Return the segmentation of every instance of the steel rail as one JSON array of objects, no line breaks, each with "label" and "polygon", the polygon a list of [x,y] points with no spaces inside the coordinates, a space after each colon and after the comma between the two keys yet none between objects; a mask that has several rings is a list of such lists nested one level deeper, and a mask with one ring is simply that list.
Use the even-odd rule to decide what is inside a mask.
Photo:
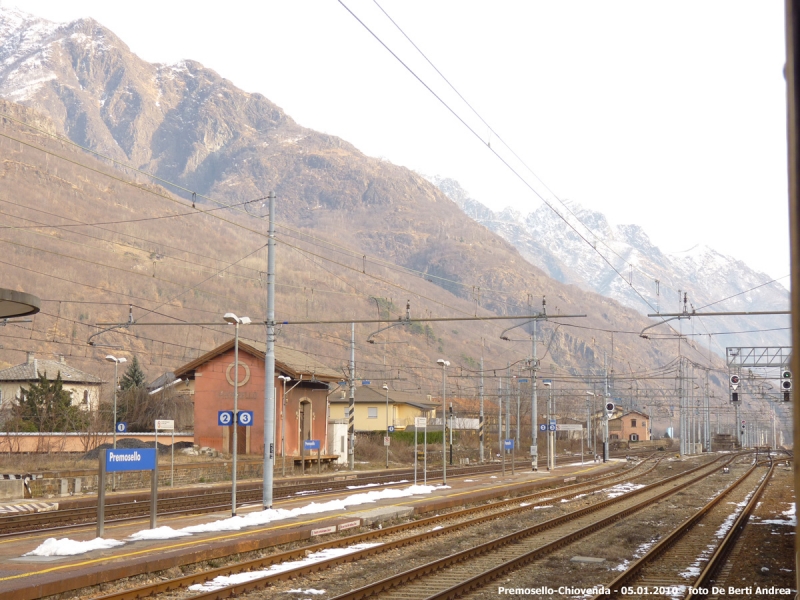
[{"label": "steel rail", "polygon": [[[509,545],[603,509],[638,495],[655,490],[674,481],[710,467],[724,458],[728,458],[728,465],[736,456],[718,458],[711,462],[625,494],[550,520],[418,567],[335,597],[335,600],[357,600],[385,592],[403,584],[437,573],[443,569],[495,552]],[[563,546],[573,542],[630,515],[699,481],[720,469],[724,465],[720,465],[681,484],[677,484],[661,493],[608,516],[587,526],[492,568],[480,574],[432,595],[424,595],[431,600],[458,597]],[[409,596],[410,588],[404,587],[403,593]]]},{"label": "steel rail", "polygon": [[[754,464],[741,476],[721,493],[693,515],[683,522],[669,534],[664,537],[647,552],[632,564],[616,578],[603,586],[609,590],[609,594],[598,594],[591,599],[598,600],[606,598],[612,598],[620,596],[620,588],[628,586],[635,586],[635,582],[646,567],[652,564],[682,539],[732,492],[740,486],[754,471],[760,465]],[[662,587],[674,587],[665,584]]]},{"label": "steel rail", "polygon": [[[96,523],[96,506],[63,509],[51,512],[18,514],[0,517],[0,538],[29,533],[41,533],[61,531],[77,526],[84,526]],[[201,514],[230,508],[230,490],[159,499],[159,516],[173,516],[183,514]],[[341,491],[354,484],[376,483],[387,485],[399,482],[391,480],[413,476],[413,470],[393,473],[367,476],[353,479],[330,480],[291,484],[274,488],[277,500],[295,498],[298,491]],[[106,505],[106,514],[114,518],[106,519],[108,524],[141,519],[149,514],[150,498],[140,501],[110,503]],[[454,476],[469,476],[501,471],[500,465],[490,464],[471,467],[458,467]],[[260,486],[242,490],[236,506],[260,501],[262,493]],[[63,523],[70,519],[69,524],[47,527],[51,523]],[[428,475],[435,480],[437,471],[429,470]],[[517,461],[521,466],[529,466],[526,461]]]},{"label": "steel rail", "polygon": [[706,597],[692,591],[702,588],[708,588],[727,559],[737,542],[741,533],[751,516],[774,472],[776,462],[772,461],[769,470],[743,510],[739,515],[718,547],[709,560],[706,566],[683,598],[687,600]]},{"label": "steel rail", "polygon": [[[245,585],[248,590],[261,588],[274,581],[287,579],[329,568],[333,566],[441,535],[520,512],[534,510],[535,506],[550,505],[577,493],[588,493],[605,488],[614,480],[636,479],[646,475],[656,468],[662,458],[657,458],[650,467],[632,477],[632,470],[646,466],[652,455],[628,471],[603,475],[586,481],[557,488],[544,490],[485,505],[468,508],[339,539],[303,547],[266,557],[208,570],[202,572],[106,595],[94,600],[131,600],[168,592],[209,581],[217,577],[261,569],[276,564],[305,557],[309,553],[331,548],[337,548],[382,538],[411,529],[427,527],[444,521],[466,517],[480,512],[493,511],[492,514],[412,536],[373,548],[267,576],[236,586],[231,586],[193,597],[193,600],[228,597],[242,592]],[[496,511],[527,501],[533,502],[525,507],[518,506],[503,512]],[[559,492],[556,496],[546,499],[540,498],[554,492]]]}]

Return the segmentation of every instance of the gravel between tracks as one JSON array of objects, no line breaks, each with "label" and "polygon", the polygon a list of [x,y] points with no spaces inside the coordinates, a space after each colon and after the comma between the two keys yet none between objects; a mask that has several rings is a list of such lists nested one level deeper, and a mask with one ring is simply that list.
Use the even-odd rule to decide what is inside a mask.
[{"label": "gravel between tracks", "polygon": [[[315,595],[316,598],[329,598],[364,585],[379,578],[387,577],[442,557],[462,551],[493,539],[607,499],[605,492],[579,496],[569,502],[561,502],[551,508],[533,510],[527,513],[524,519],[517,518],[496,520],[449,535],[429,540],[410,547],[395,549],[371,558],[337,566],[330,570],[287,582],[278,582],[264,590],[254,591],[240,597],[247,598],[303,597],[303,594],[290,592],[297,589],[306,589],[324,590],[324,594]],[[663,462],[653,473],[637,480],[637,484],[648,484],[697,466],[700,462],[693,460]],[[497,597],[496,589],[492,589],[492,597]],[[174,596],[174,598],[186,598],[186,596]]]}]

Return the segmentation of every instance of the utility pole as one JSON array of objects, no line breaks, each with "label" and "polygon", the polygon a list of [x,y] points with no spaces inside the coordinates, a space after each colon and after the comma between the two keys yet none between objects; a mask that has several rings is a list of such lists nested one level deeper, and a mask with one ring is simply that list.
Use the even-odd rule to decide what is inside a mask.
[{"label": "utility pole", "polygon": [[267,297],[266,318],[267,337],[265,358],[264,427],[263,496],[263,509],[271,509],[273,502],[273,485],[275,450],[274,430],[275,426],[275,354],[274,350],[275,342],[275,278],[276,274],[275,261],[275,193],[271,190],[268,195],[268,208],[269,212],[268,235]]},{"label": "utility pole", "polygon": [[517,418],[516,427],[515,444],[515,448],[519,445],[520,441],[520,427],[521,405],[521,396],[520,398],[521,386],[519,380],[519,373],[520,371],[518,367],[517,386],[516,392],[517,408]]},{"label": "utility pole", "polygon": [[710,412],[709,385],[709,373],[707,369],[705,372],[705,390],[704,394],[705,410],[705,424],[706,452],[711,452],[711,435]]},{"label": "utility pole", "polygon": [[536,335],[537,337],[537,325],[538,321],[534,319],[533,323],[532,346],[531,375],[532,384],[531,388],[531,415],[532,437],[531,451],[532,471],[537,473],[538,469],[538,422],[537,389],[537,373],[538,369],[537,346]]},{"label": "utility pole", "polygon": [[507,362],[506,381],[506,389],[505,400],[506,406],[505,413],[506,417],[505,422],[505,439],[510,439],[510,418],[511,410],[510,412],[511,387],[510,366],[510,362]]},{"label": "utility pole", "polygon": [[[606,411],[604,414],[604,429],[603,440],[604,438],[603,446],[603,462],[609,462],[609,444],[608,440],[609,436],[609,416]],[[607,364],[607,356],[604,350],[604,380],[605,390],[604,392],[605,402],[608,403],[610,397],[609,390],[609,384]]]},{"label": "utility pole", "polygon": [[349,470],[354,470],[354,454],[355,432],[355,338],[354,323],[351,323],[350,363],[349,366],[349,410],[348,433],[348,466]]},{"label": "utility pole", "polygon": [[479,388],[480,402],[479,429],[480,455],[480,462],[484,463],[485,459],[484,452],[484,428],[485,424],[484,405],[484,370],[483,347],[482,347],[480,370],[480,384]]}]

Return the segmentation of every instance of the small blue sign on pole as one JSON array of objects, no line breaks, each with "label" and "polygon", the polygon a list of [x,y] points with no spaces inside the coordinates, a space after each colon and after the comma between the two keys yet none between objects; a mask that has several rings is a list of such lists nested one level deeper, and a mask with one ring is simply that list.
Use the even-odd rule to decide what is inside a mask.
[{"label": "small blue sign on pole", "polygon": [[304,448],[307,450],[319,450],[320,448],[320,440],[304,440]]},{"label": "small blue sign on pole", "polygon": [[504,442],[504,448],[507,450],[513,450],[514,448],[514,439],[505,439]]},{"label": "small blue sign on pole", "polygon": [[123,422],[118,422],[116,425],[116,431],[119,433],[123,433],[127,431],[127,423]]},{"label": "small blue sign on pole", "polygon": [[233,411],[218,411],[218,426],[231,426],[233,422]]},{"label": "small blue sign on pole", "polygon": [[253,411],[238,411],[238,418],[237,420],[239,425],[246,426],[252,426],[253,422]]},{"label": "small blue sign on pole", "polygon": [[556,431],[556,427],[557,427],[555,423],[551,423],[548,427],[549,431]]},{"label": "small blue sign on pole", "polygon": [[540,424],[539,426],[539,430],[543,432],[547,431],[547,425],[545,424]]},{"label": "small blue sign on pole", "polygon": [[552,384],[552,380],[550,379],[543,379],[542,382],[545,385],[550,385]]},{"label": "small blue sign on pole", "polygon": [[369,380],[362,380],[362,385],[370,385],[371,383],[371,381]]},{"label": "small blue sign on pole", "polygon": [[395,427],[393,425],[389,425],[388,428],[388,433],[393,433],[395,431]]},{"label": "small blue sign on pole", "polygon": [[151,470],[155,469],[156,463],[156,456],[154,447],[147,449],[112,449],[106,450],[106,472],[133,471]]},{"label": "small blue sign on pole", "polygon": [[522,378],[518,379],[519,384],[520,383],[528,383],[528,378]]}]

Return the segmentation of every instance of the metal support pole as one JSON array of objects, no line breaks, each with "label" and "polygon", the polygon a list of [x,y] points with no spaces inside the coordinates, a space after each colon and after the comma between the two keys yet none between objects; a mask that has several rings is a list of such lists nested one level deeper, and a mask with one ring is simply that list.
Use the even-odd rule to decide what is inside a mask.
[{"label": "metal support pole", "polygon": [[238,392],[239,372],[238,353],[239,325],[238,320],[235,324],[234,365],[234,387],[233,410],[233,433],[232,437],[233,443],[232,478],[232,507],[231,512],[232,516],[236,516],[237,500],[237,467],[238,445]]},{"label": "metal support pole", "polygon": [[445,456],[444,447],[446,440],[446,371],[447,361],[443,361],[440,363],[442,366],[442,431],[443,435],[442,439],[443,461],[442,460],[443,468],[443,485],[446,485],[446,473],[447,461]]},{"label": "metal support pole", "polygon": [[271,190],[268,195],[269,207],[268,245],[267,288],[266,324],[267,334],[265,360],[264,425],[263,499],[263,509],[270,509],[273,504],[273,489],[275,446],[274,434],[275,420],[275,354],[274,350],[275,342],[275,278],[276,274],[275,261],[275,194]]},{"label": "metal support pole", "polygon": [[479,391],[480,403],[479,426],[479,456],[481,465],[485,462],[484,447],[484,429],[485,425],[484,404],[484,373],[483,350],[482,351],[480,369],[480,380]]},{"label": "metal support pole", "polygon": [[449,430],[449,464],[453,467],[453,418],[452,403],[451,401],[449,408],[450,409],[449,416],[450,425]]},{"label": "metal support pole", "polygon": [[97,522],[96,537],[102,537],[104,533],[105,498],[106,476],[106,453],[103,449],[99,455],[98,493]]},{"label": "metal support pole", "polygon": [[531,454],[532,472],[538,472],[538,409],[537,386],[537,376],[538,364],[536,335],[537,337],[537,325],[538,321],[534,319],[533,323],[532,346],[531,377],[532,381],[531,400],[531,423],[532,431]]},{"label": "metal support pole", "polygon": [[158,490],[158,452],[156,449],[155,458],[155,466],[151,473],[151,505],[150,528],[154,530],[157,526],[157,512]]},{"label": "metal support pole", "polygon": [[355,432],[355,338],[354,323],[351,323],[350,363],[349,366],[349,410],[348,433],[348,455],[349,453],[348,464],[349,470],[354,470],[354,454]]},{"label": "metal support pole", "polygon": [[[114,385],[113,422],[114,420],[113,431],[113,437],[112,448],[116,451],[117,439],[117,399],[118,377],[118,361],[116,358],[114,361],[115,366]],[[116,484],[117,480],[116,476],[116,472],[112,472],[112,492],[116,491]]]}]

